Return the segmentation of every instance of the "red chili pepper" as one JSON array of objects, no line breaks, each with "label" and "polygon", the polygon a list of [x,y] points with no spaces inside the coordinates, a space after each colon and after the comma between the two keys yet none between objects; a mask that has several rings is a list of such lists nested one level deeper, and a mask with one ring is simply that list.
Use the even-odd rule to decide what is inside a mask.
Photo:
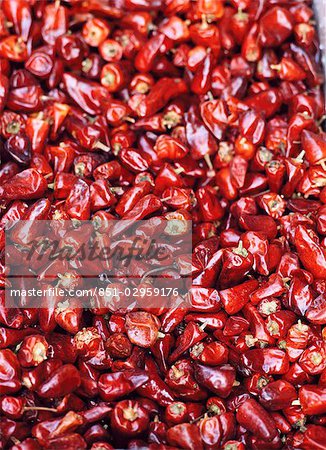
[{"label": "red chili pepper", "polygon": [[277,338],[285,338],[286,334],[289,329],[293,324],[295,322],[296,318],[295,314],[290,311],[279,311],[269,315],[267,323],[267,329],[271,336],[275,336]]},{"label": "red chili pepper", "polygon": [[326,257],[325,250],[322,248],[317,240],[317,236],[311,231],[309,232],[304,226],[300,225],[296,228],[295,235],[295,242],[296,248],[298,252],[299,257],[304,266],[313,274],[315,278],[325,278],[326,274]]},{"label": "red chili pepper", "polygon": [[151,375],[149,381],[144,384],[137,389],[137,393],[142,396],[150,399],[162,406],[166,407],[174,401],[174,394],[170,388],[160,377],[157,371],[157,367],[154,361],[149,358],[145,359],[145,366],[148,371]]},{"label": "red chili pepper", "polygon": [[103,102],[108,100],[108,92],[105,88],[98,84],[94,82],[87,82],[80,78],[76,76],[66,72],[63,76],[63,80],[65,88],[70,96],[86,113],[91,114],[100,114],[103,110]]},{"label": "red chili pepper", "polygon": [[289,122],[287,134],[286,156],[292,156],[298,153],[299,147],[297,143],[301,137],[301,135],[304,129],[308,129],[313,131],[315,130],[314,125],[313,117],[310,116],[305,113],[298,113],[292,117]]},{"label": "red chili pepper", "polygon": [[163,53],[169,50],[172,46],[172,42],[164,33],[158,33],[150,39],[146,43],[143,47],[138,53],[135,60],[135,67],[141,72],[149,72],[153,65],[155,59],[158,55]]},{"label": "red chili pepper", "polygon": [[266,342],[270,344],[274,343],[274,339],[272,335],[268,330],[267,326],[256,308],[251,304],[249,303],[245,305],[243,310],[245,318],[250,322],[253,338],[254,338],[253,343],[259,342],[263,346]]},{"label": "red chili pepper", "polygon": [[[110,92],[116,92],[124,88],[128,84],[129,80],[130,65],[128,63],[118,62],[111,62],[102,66],[101,75],[101,84]],[[106,57],[105,60],[111,60],[112,54],[115,58],[119,59],[119,55],[123,56],[122,55],[122,48],[116,41],[112,41],[112,44],[110,41],[109,49],[105,50],[103,48],[102,55],[106,50],[109,54],[110,58]],[[109,39],[101,44],[103,46],[109,44]]]},{"label": "red chili pepper", "polygon": [[193,359],[198,361],[206,365],[212,366],[222,364],[226,364],[228,360],[228,349],[223,345],[217,342],[212,342],[206,345],[202,343],[198,343],[193,346],[190,351],[190,355]]},{"label": "red chili pepper", "polygon": [[51,376],[40,385],[37,390],[38,395],[43,398],[50,398],[62,396],[72,392],[77,389],[80,383],[80,376],[78,371],[74,365],[67,364],[62,366],[52,373]]},{"label": "red chili pepper", "polygon": [[142,433],[147,427],[149,423],[149,418],[147,412],[141,406],[137,401],[131,400],[123,400],[116,405],[113,411],[112,416],[112,427],[115,433],[121,434],[121,436],[136,436]]},{"label": "red chili pepper", "polygon": [[301,276],[299,271],[298,276],[294,276],[290,285],[289,290],[288,303],[290,308],[297,313],[304,314],[310,305],[312,301],[312,294],[309,286],[307,280],[305,276]]},{"label": "red chili pepper", "polygon": [[244,444],[238,441],[231,440],[226,442],[223,448],[223,450],[245,450]]},{"label": "red chili pepper", "polygon": [[160,324],[156,317],[149,313],[145,312],[130,312],[126,317],[126,321],[125,325],[128,337],[131,342],[142,347],[150,347],[154,344],[156,340],[158,335],[158,331]]},{"label": "red chili pepper", "polygon": [[31,160],[31,145],[28,137],[24,134],[17,134],[11,136],[6,142],[5,147],[4,145],[4,150],[7,155],[13,159],[18,163],[24,165],[28,165]]},{"label": "red chili pepper", "polygon": [[165,411],[165,420],[169,423],[174,425],[180,423],[181,423],[187,420],[187,406],[185,403],[179,402],[175,402],[170,405],[168,405]]},{"label": "red chili pepper", "polygon": [[3,164],[0,170],[0,180],[1,184],[5,182],[11,178],[18,173],[19,169],[18,165],[14,162],[9,162],[4,164]]},{"label": "red chili pepper", "polygon": [[2,185],[0,189],[0,196],[5,199],[11,200],[20,199],[35,199],[39,198],[43,196],[47,189],[47,183],[45,179],[37,170],[33,169],[26,169],[26,170],[15,175]]},{"label": "red chili pepper", "polygon": [[90,218],[91,199],[90,190],[86,182],[79,180],[73,185],[65,204],[65,209],[69,217],[81,220],[86,220]]},{"label": "red chili pepper", "polygon": [[21,371],[19,362],[15,354],[11,350],[7,349],[2,349],[4,350],[0,350],[0,376],[1,384],[0,391],[1,395],[11,394],[18,391],[21,387],[21,380],[20,382]]},{"label": "red chili pepper", "polygon": [[187,92],[187,88],[183,80],[176,78],[172,79],[168,78],[162,78],[153,86],[150,92],[143,101],[140,102],[137,109],[138,115],[141,117],[145,117],[150,116],[154,114],[165,106],[168,102],[170,100],[178,96]]},{"label": "red chili pepper", "polygon": [[165,334],[162,338],[163,339],[158,339],[155,344],[151,347],[151,351],[160,369],[163,373],[166,373],[168,369],[168,356],[175,341],[173,337],[169,334]]},{"label": "red chili pepper", "polygon": [[242,242],[240,240],[238,247],[232,249],[225,249],[223,256],[223,263],[221,271],[219,276],[219,280],[221,287],[225,288],[236,284],[244,279],[245,275],[247,275],[252,268],[253,264],[253,259],[252,255],[245,250],[242,246]]},{"label": "red chili pepper", "polygon": [[325,364],[324,359],[325,349],[323,343],[318,343],[318,342],[308,347],[305,351],[304,351],[300,357],[299,362],[301,366],[307,374],[313,375],[320,374],[325,368]]},{"label": "red chili pepper", "polygon": [[208,24],[204,18],[203,23],[196,23],[192,24],[189,28],[190,36],[194,43],[198,45],[202,45],[210,48],[215,57],[219,56],[221,46],[219,29],[216,25],[212,24]]},{"label": "red chili pepper", "polygon": [[193,105],[185,115],[186,129],[186,134],[187,140],[191,149],[191,155],[195,160],[205,158],[205,155],[211,155],[217,152],[217,145],[215,141],[204,125],[204,123],[200,120],[198,111]]},{"label": "red chili pepper", "polygon": [[40,335],[36,335],[30,336],[24,338],[24,339],[17,355],[19,361],[22,367],[28,367],[35,366],[39,364],[47,358],[48,343],[44,337]]},{"label": "red chili pepper", "polygon": [[[70,110],[70,109],[69,105],[62,103],[55,102],[52,106],[50,114],[53,121],[52,127],[50,135],[52,140],[55,140],[62,126],[62,125]],[[38,129],[42,130],[42,137],[43,135],[43,130],[45,129],[46,125],[37,120],[36,124]],[[41,131],[39,131],[39,134],[41,134]]]},{"label": "red chili pepper", "polygon": [[75,433],[68,433],[68,434],[54,438],[49,440],[48,444],[47,444],[49,449],[53,450],[56,448],[63,448],[67,447],[72,449],[70,450],[77,450],[81,449],[83,450],[87,448],[86,442],[85,441],[79,434]]},{"label": "red chili pepper", "polygon": [[232,389],[233,384],[235,380],[235,372],[231,365],[225,365],[213,367],[209,367],[195,363],[195,377],[199,384],[203,385],[216,394],[223,398],[227,398]]},{"label": "red chili pepper", "polygon": [[148,381],[149,377],[145,372],[140,370],[135,369],[133,370],[129,370],[122,372],[117,372],[110,374],[105,374],[101,375],[98,381],[99,393],[101,397],[106,401],[110,401],[115,400],[122,396],[127,395],[135,390],[142,385]]},{"label": "red chili pepper", "polygon": [[292,402],[296,399],[297,394],[295,389],[290,383],[280,380],[272,382],[263,387],[260,393],[260,400],[263,405],[266,409],[274,411],[277,410],[282,410],[290,406]]},{"label": "red chili pepper", "polygon": [[216,100],[214,99],[201,103],[200,107],[200,111],[201,117],[207,127],[214,135],[218,139],[223,139],[224,135],[227,128],[228,120],[228,116],[227,105],[224,100]]},{"label": "red chili pepper", "polygon": [[[138,204],[123,216],[123,219],[129,222],[137,220],[141,220],[147,216],[161,209],[162,204],[158,197],[151,194],[148,194],[139,201]],[[120,233],[124,230],[124,228],[129,226],[128,222],[127,225],[123,227],[123,224],[120,224],[112,230],[113,235]]]},{"label": "red chili pepper", "polygon": [[72,165],[75,156],[75,152],[73,148],[68,144],[63,143],[59,146],[47,146],[45,150],[45,155],[49,161],[49,162],[53,164],[54,168],[54,173],[61,172],[65,172],[69,171]]},{"label": "red chili pepper", "polygon": [[308,424],[306,430],[304,434],[300,433],[301,436],[302,434],[302,444],[300,444],[304,450],[322,448],[323,443],[325,439],[325,432],[324,427],[319,426],[310,424]]},{"label": "red chili pepper", "polygon": [[206,263],[205,261],[205,266],[203,267],[203,271],[194,279],[193,284],[198,286],[202,286],[205,288],[209,288],[213,286],[218,276],[218,274],[221,263],[223,252],[222,250],[219,250],[213,254],[211,258],[210,257]]},{"label": "red chili pepper", "polygon": [[223,335],[228,336],[239,335],[241,332],[246,331],[249,329],[249,322],[245,319],[240,316],[233,316],[229,318],[228,318],[226,322],[223,331]]},{"label": "red chili pepper", "polygon": [[260,301],[271,296],[278,297],[287,291],[282,277],[276,274],[274,274],[269,277],[269,279],[253,293],[250,298],[252,303],[256,305]]},{"label": "red chili pepper", "polygon": [[269,249],[268,242],[261,234],[256,232],[248,231],[242,235],[243,246],[247,251],[253,255],[254,259],[254,268],[257,272],[266,276],[269,274],[269,254],[268,256]]},{"label": "red chili pepper", "polygon": [[197,450],[202,450],[203,447],[198,428],[195,424],[184,423],[184,424],[175,425],[174,427],[170,428],[167,432],[167,439],[169,443],[173,446],[188,448],[192,450],[199,449]]},{"label": "red chili pepper", "polygon": [[96,211],[100,209],[109,207],[115,204],[117,200],[116,199],[113,192],[111,190],[110,186],[108,182],[104,180],[96,180],[90,187],[90,199],[91,207],[90,205],[92,211]]},{"label": "red chili pepper", "polygon": [[206,446],[220,446],[226,443],[229,439],[234,437],[235,433],[235,418],[233,413],[229,412],[226,412],[219,415],[215,415],[212,417],[206,417],[201,420],[199,426],[201,438]]},{"label": "red chili pepper", "polygon": [[249,399],[244,402],[240,407],[237,412],[237,421],[243,426],[248,429],[256,436],[267,441],[271,441],[277,436],[277,432],[275,424],[272,418],[262,406],[257,402],[253,399]]},{"label": "red chili pepper", "polygon": [[179,360],[170,368],[166,375],[165,382],[173,391],[177,393],[178,397],[186,399],[193,401],[199,401],[207,397],[207,393],[204,389],[200,387],[194,378],[194,372],[193,367],[189,361],[190,360]]},{"label": "red chili pepper", "polygon": [[248,369],[255,372],[259,371],[268,374],[283,374],[287,372],[289,368],[289,359],[286,353],[285,354],[282,350],[269,348],[257,349],[250,350],[245,353],[242,358],[245,365]]},{"label": "red chili pepper", "polygon": [[262,53],[261,44],[259,40],[259,29],[258,24],[253,24],[249,30],[246,36],[243,41],[241,51],[243,58],[250,62],[257,62],[260,58]]},{"label": "red chili pepper", "polygon": [[219,200],[216,195],[215,191],[210,187],[206,187],[204,188],[200,188],[196,193],[197,200],[202,214],[205,221],[213,221],[221,219],[224,215],[224,211],[222,206]]},{"label": "red chili pepper", "polygon": [[316,297],[311,303],[306,312],[306,316],[309,321],[316,324],[323,324],[325,320],[325,298],[323,295],[319,295],[321,296]]},{"label": "red chili pepper", "polygon": [[166,135],[162,135],[157,138],[154,149],[157,153],[159,159],[168,159],[172,160],[179,159],[183,158],[188,152],[188,150],[183,143],[176,139],[174,139]]},{"label": "red chili pepper", "polygon": [[192,80],[191,86],[191,90],[195,93],[199,95],[206,94],[209,89],[210,89],[211,85],[211,76],[213,67],[215,62],[215,58],[212,52],[208,52],[207,56],[203,60],[198,67],[196,71]]},{"label": "red chili pepper", "polygon": [[183,333],[180,337],[176,342],[176,346],[172,354],[170,355],[169,362],[173,363],[185,352],[191,347],[199,342],[204,339],[207,335],[198,325],[193,322],[189,322],[186,327]]},{"label": "red chili pepper", "polygon": [[197,313],[187,314],[185,317],[185,321],[188,322],[193,321],[197,321],[203,325],[207,326],[208,329],[214,330],[218,329],[222,329],[225,324],[226,320],[226,313],[223,311],[221,311],[217,313],[209,313],[205,314],[201,313]]},{"label": "red chili pepper", "polygon": [[304,385],[299,390],[299,398],[303,413],[305,414],[314,415],[325,414],[325,399],[326,391],[324,387],[318,387],[314,385]]},{"label": "red chili pepper", "polygon": [[220,298],[226,312],[231,315],[236,313],[240,311],[249,300],[249,296],[258,286],[258,282],[255,280],[249,280],[237,286],[224,290],[220,292]]},{"label": "red chili pepper", "polygon": [[180,188],[184,187],[184,182],[180,175],[179,176],[179,171],[174,169],[169,163],[165,163],[157,175],[155,182],[155,188],[154,193],[161,194],[166,189],[173,186],[176,187],[180,187]]}]

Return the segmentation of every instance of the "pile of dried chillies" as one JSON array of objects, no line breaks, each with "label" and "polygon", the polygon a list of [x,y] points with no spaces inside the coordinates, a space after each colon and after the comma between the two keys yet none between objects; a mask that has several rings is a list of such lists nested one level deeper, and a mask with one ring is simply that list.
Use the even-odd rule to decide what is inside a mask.
[{"label": "pile of dried chillies", "polygon": [[[0,192],[1,205],[0,404],[0,448],[13,450],[76,449],[107,450],[115,448],[162,450],[182,449],[261,450],[288,449],[322,450],[326,443],[326,134],[321,129],[324,111],[320,52],[310,0],[82,0],[2,0],[0,12],[0,127],[1,143]],[[103,308],[84,310],[76,308],[6,309],[4,297],[6,282],[4,231],[7,224],[16,219],[93,220],[101,237],[105,236],[105,221],[122,218],[143,219],[151,218],[193,220],[193,284],[190,307],[121,312]]]}]

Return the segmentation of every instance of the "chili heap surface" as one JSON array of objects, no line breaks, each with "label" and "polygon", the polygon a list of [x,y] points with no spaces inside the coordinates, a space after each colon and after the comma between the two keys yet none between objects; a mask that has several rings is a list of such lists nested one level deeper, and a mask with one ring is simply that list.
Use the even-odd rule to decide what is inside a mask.
[{"label": "chili heap surface", "polygon": [[[2,0],[0,11],[0,243],[0,449],[23,450],[55,449],[246,450],[320,450],[326,448],[326,135],[322,130],[325,111],[319,46],[311,0],[57,0]],[[107,221],[119,219],[152,219],[145,234],[170,220],[193,221],[192,285],[188,307],[156,307],[154,302],[144,309],[113,309],[96,305],[88,309],[61,306],[47,308],[47,299],[43,299],[41,308],[7,308],[5,301],[8,271],[5,261],[5,231],[16,220],[72,221],[92,220],[98,241],[108,239]],[[138,261],[137,270],[142,282],[147,269],[145,261]],[[72,267],[67,269],[71,279],[79,280]]]}]

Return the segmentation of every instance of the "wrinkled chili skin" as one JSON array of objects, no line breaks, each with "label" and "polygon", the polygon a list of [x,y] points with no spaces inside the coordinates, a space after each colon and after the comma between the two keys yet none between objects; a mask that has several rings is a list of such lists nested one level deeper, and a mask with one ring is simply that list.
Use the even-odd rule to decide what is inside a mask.
[{"label": "wrinkled chili skin", "polygon": [[[320,450],[326,447],[326,150],[324,78],[312,0],[267,0],[0,0],[0,450],[105,450],[120,449],[177,450]],[[61,220],[71,221],[73,230],[64,237],[72,249],[79,243],[78,222],[92,221],[83,239],[107,244],[113,236],[128,246],[128,221],[145,220],[138,234],[146,238],[171,230],[174,219],[192,220],[192,256],[170,249],[167,272],[172,284],[179,281],[173,264],[185,271],[191,266],[192,286],[184,299],[180,293],[177,305],[159,307],[150,295],[146,298],[148,306],[113,309],[104,305],[102,296],[92,292],[92,308],[51,306],[52,298],[43,298],[41,308],[6,308],[5,289],[8,285],[7,254],[21,258],[21,251],[32,239],[40,243],[43,239],[20,221],[13,234],[14,245],[5,245],[5,232],[15,220],[48,220],[55,222],[54,230],[59,233]],[[30,266],[45,285],[62,284],[62,274],[71,269],[66,262],[45,267],[34,257]],[[147,262],[143,257],[134,269],[142,287],[152,289],[147,276]],[[74,264],[69,283],[78,287],[84,282]],[[119,274],[122,279],[111,284],[121,289],[126,273]],[[55,270],[55,281],[47,282],[50,271]],[[104,273],[111,263],[107,259],[101,266]]]}]

